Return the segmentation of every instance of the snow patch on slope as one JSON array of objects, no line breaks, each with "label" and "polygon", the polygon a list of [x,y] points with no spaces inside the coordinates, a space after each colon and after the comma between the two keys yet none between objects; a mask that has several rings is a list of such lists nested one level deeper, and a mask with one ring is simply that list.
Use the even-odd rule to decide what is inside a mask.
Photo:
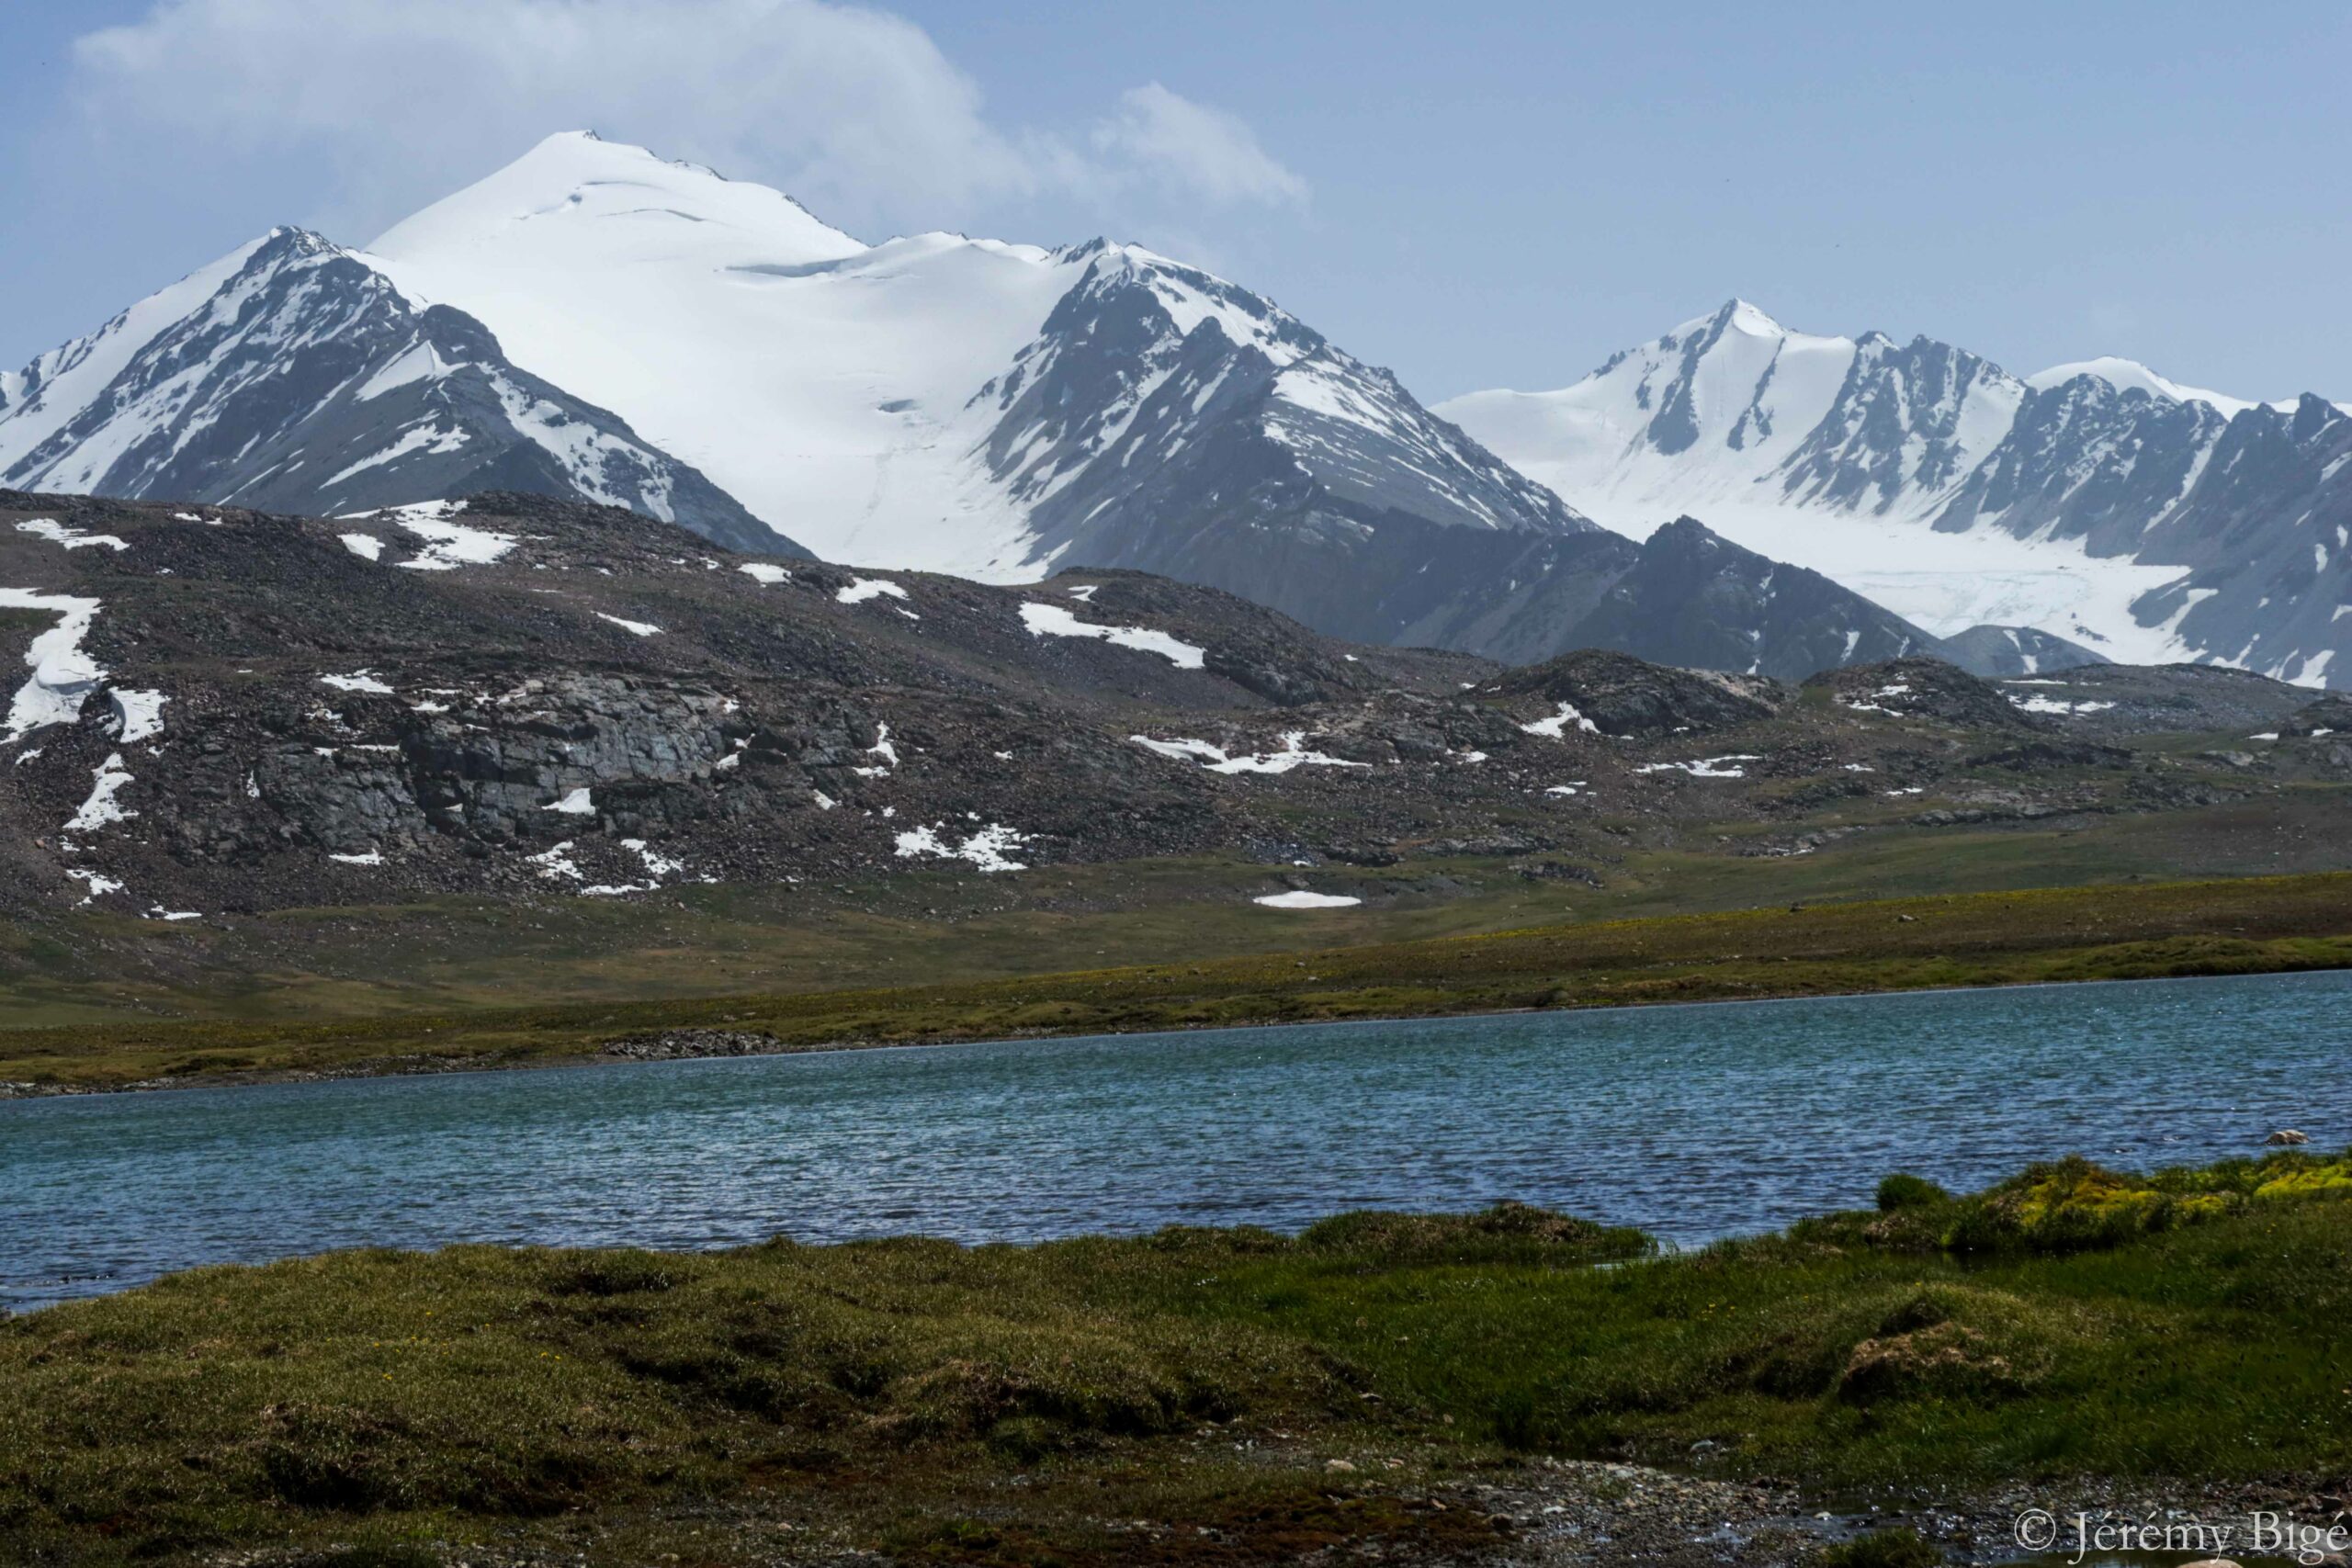
[{"label": "snow patch on slope", "polygon": [[1112,626],[1080,621],[1074,614],[1062,606],[1025,601],[1018,611],[1031,636],[1098,639],[1118,646],[1158,655],[1182,669],[1203,669],[1206,649],[1179,640],[1169,634],[1146,627]]}]

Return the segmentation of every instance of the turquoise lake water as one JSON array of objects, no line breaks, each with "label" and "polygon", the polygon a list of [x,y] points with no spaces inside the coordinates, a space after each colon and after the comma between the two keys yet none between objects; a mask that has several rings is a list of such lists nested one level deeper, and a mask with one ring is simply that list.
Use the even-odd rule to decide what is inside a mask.
[{"label": "turquoise lake water", "polygon": [[2067,1152],[2135,1168],[2254,1152],[2272,1128],[2300,1126],[2330,1148],[2352,1139],[2352,975],[2310,976],[2067,987],[1115,1037],[50,1099],[0,1103],[0,1307],[15,1310],[128,1286],[176,1269],[367,1245],[425,1247],[464,1240],[709,1248],[784,1234],[813,1241],[919,1231],[973,1242],[1248,1222],[1288,1229],[1352,1206],[1463,1210],[1510,1197],[1644,1228],[1686,1246],[1868,1201],[1880,1177],[1902,1168],[1964,1188]]}]

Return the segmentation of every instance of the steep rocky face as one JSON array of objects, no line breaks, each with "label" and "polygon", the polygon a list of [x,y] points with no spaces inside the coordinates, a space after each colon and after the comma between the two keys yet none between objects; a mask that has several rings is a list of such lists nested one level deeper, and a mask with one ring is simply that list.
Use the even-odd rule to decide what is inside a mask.
[{"label": "steep rocky face", "polygon": [[1938,642],[1936,655],[1970,673],[1985,677],[2027,676],[2108,662],[2102,656],[2080,645],[2033,627],[1979,626]]},{"label": "steep rocky face", "polygon": [[505,489],[627,506],[741,548],[800,554],[693,468],[641,442],[624,422],[511,365],[481,323],[446,306],[418,307],[373,267],[311,233],[281,229],[26,370],[17,408],[0,416],[0,482],[23,487],[334,513]]},{"label": "steep rocky face", "polygon": [[2209,403],[2162,400],[2139,388],[2125,389],[2096,376],[2084,375],[2046,389],[2027,391],[2001,441],[1964,479],[1935,517],[1938,530],[1962,533],[1983,522],[2021,538],[2041,535],[2078,541],[2088,553],[2101,557],[2135,552],[2146,531],[2179,502],[2228,421]]},{"label": "steep rocky face", "polygon": [[1691,518],[1684,518],[1657,530],[1574,634],[1585,645],[1622,650],[1653,661],[1795,680],[1840,664],[1889,660],[1934,646],[1936,639],[1819,574],[1776,563],[1720,537]]},{"label": "steep rocky face", "polygon": [[1829,411],[1780,466],[1777,478],[1785,499],[1840,509],[1883,513],[1952,488],[1982,460],[1984,431],[2016,410],[2024,389],[2012,378],[1980,356],[1920,336],[1902,346],[1882,333],[1866,333],[1858,341],[1851,365]]},{"label": "steep rocky face", "polygon": [[1928,339],[1814,337],[1788,331],[1750,305],[1738,301],[1611,360],[1580,382],[1554,393],[1472,393],[1438,411],[1589,515],[1638,538],[1664,519],[1688,513],[1761,554],[1822,571],[1939,636],[1958,637],[1973,622],[2032,628],[2123,660],[2222,660],[2310,684],[2324,682],[2352,632],[2336,612],[2352,600],[2352,415],[2318,397],[2266,405],[2179,386],[2126,361],[2093,361],[2019,378],[1963,350]]}]

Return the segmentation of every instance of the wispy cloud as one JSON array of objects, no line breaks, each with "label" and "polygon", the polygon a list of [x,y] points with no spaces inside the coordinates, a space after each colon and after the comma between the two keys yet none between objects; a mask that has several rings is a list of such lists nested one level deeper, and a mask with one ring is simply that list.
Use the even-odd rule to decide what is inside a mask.
[{"label": "wispy cloud", "polygon": [[1152,84],[1125,93],[1097,124],[1068,132],[1005,123],[990,114],[978,85],[912,23],[883,11],[820,0],[160,0],[141,20],[86,34],[74,49],[73,96],[114,178],[181,177],[209,158],[302,157],[323,164],[335,191],[319,213],[355,241],[522,152],[552,130],[584,127],[785,187],[830,220],[857,231],[888,231],[957,224],[1006,201],[1099,193],[1133,211],[1137,196],[1172,209],[1296,202],[1306,189],[1237,118]]},{"label": "wispy cloud", "polygon": [[1092,140],[1097,152],[1109,164],[1150,178],[1169,181],[1212,202],[1276,204],[1302,201],[1308,192],[1305,182],[1265,151],[1248,124],[1235,116],[1185,98],[1155,82],[1125,92],[1114,114],[1096,129]]}]

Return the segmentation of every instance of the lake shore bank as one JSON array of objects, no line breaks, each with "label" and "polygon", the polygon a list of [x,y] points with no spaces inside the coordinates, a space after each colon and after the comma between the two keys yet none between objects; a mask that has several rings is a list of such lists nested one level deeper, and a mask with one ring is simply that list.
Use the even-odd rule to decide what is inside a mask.
[{"label": "lake shore bank", "polygon": [[161,1022],[150,1020],[0,1032],[0,1100],[80,1093],[1003,1040],[1847,995],[2109,980],[2280,973],[2352,967],[2352,874],[2108,886],[1837,903],[1549,927],[1487,935],[1047,975],[1004,981],[323,1021]]}]

